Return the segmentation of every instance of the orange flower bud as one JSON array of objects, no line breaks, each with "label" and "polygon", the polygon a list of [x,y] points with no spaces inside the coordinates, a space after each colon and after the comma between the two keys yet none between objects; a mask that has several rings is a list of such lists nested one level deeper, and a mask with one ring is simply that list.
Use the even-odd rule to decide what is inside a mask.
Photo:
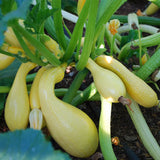
[{"label": "orange flower bud", "polygon": [[110,31],[112,35],[114,35],[118,32],[117,29],[119,28],[120,24],[120,23],[118,19],[114,19],[110,21],[109,24],[108,28]]}]

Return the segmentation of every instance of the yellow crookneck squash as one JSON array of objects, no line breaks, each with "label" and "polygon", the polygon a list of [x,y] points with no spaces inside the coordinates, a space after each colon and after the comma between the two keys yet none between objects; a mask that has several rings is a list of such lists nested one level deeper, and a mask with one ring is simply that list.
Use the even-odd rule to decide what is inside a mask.
[{"label": "yellow crookneck squash", "polygon": [[62,65],[64,66],[53,68],[47,69],[42,76],[40,80],[39,87],[39,94],[41,109],[46,121],[46,123],[51,135],[60,146],[67,152],[71,155],[77,157],[83,158],[91,156],[96,150],[98,145],[98,136],[97,129],[94,123],[89,117],[88,115],[79,109],[69,104],[64,102],[56,97],[53,89],[54,89],[56,83],[60,82],[64,77],[64,71],[66,67],[66,65]]},{"label": "yellow crookneck squash", "polygon": [[130,71],[122,64],[117,60],[112,57],[104,55],[100,55],[102,56],[98,56],[95,61],[96,61],[96,63],[104,68],[108,69],[112,71],[118,75],[123,81],[126,87],[128,94],[139,104],[145,107],[152,107],[159,104],[157,103],[159,103],[157,95],[153,89],[146,83],[141,79]]},{"label": "yellow crookneck squash", "polygon": [[112,102],[116,103],[120,102],[118,100],[121,96],[125,97],[126,93],[126,89],[124,83],[122,81],[116,74],[109,70],[105,69],[101,67],[97,64],[90,58],[89,57],[86,67],[90,70],[93,77],[94,82],[97,89],[101,96],[102,95],[108,102]]},{"label": "yellow crookneck squash", "polygon": [[24,129],[27,127],[29,119],[29,113],[30,111],[28,93],[26,83],[26,76],[28,73],[30,71],[37,66],[35,64],[31,62],[26,62],[28,63],[22,63],[16,75],[10,91],[7,98],[5,106],[5,120],[8,127],[11,131],[19,129]]}]

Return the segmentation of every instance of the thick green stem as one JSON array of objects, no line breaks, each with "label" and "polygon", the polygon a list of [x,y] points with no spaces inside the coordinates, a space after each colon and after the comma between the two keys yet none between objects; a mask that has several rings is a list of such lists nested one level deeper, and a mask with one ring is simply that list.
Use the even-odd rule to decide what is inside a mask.
[{"label": "thick green stem", "polygon": [[54,25],[56,33],[56,34],[58,41],[59,45],[64,49],[62,50],[66,50],[67,46],[67,45],[64,32],[63,28],[63,24],[62,21],[63,23],[61,12],[61,0],[52,0],[52,8],[58,9],[57,11],[53,13]]},{"label": "thick green stem", "polygon": [[40,53],[46,58],[47,58],[47,59],[51,64],[55,66],[59,66],[61,63],[55,56],[52,52],[51,52],[42,44],[37,40],[27,31],[17,23],[14,23],[12,27],[16,29],[20,34],[26,38],[27,41],[28,39],[28,42],[36,48],[39,52]]},{"label": "thick green stem", "polygon": [[158,49],[151,57],[137,72],[135,74],[139,77],[144,80],[152,74],[155,70],[156,69],[159,67],[160,67],[160,49]]},{"label": "thick green stem", "polygon": [[0,86],[0,93],[8,93],[10,89],[10,87],[8,86]]},{"label": "thick green stem", "polygon": [[[138,20],[140,24],[146,24],[154,26],[160,26],[160,23],[159,18],[146,16],[138,16]],[[128,21],[128,16],[120,15],[113,15],[112,14],[111,19],[117,19],[122,23],[127,23]]]},{"label": "thick green stem", "polygon": [[[66,88],[57,88],[59,89],[54,89],[55,95],[58,97],[63,97],[68,91],[68,89]],[[9,92],[11,88],[10,86],[0,86],[0,93],[9,93]],[[30,91],[32,84],[27,84],[27,90]],[[76,93],[76,95],[80,94],[82,91],[78,90]],[[92,100],[97,100],[98,98],[98,96],[94,97],[96,98],[92,98]]]},{"label": "thick green stem", "polygon": [[[93,100],[93,97],[96,95],[97,91],[97,90],[94,83],[91,83],[85,90],[80,93],[72,100],[71,104],[74,106],[79,106],[77,105],[81,104],[87,100]],[[99,96],[98,99],[99,100],[100,100]]]},{"label": "thick green stem", "polygon": [[[58,41],[58,37],[57,39],[54,23],[52,17],[48,17],[45,21],[45,25],[44,23],[45,27],[45,28],[48,33],[54,40]],[[65,37],[67,45],[69,44],[69,39],[66,35]]]},{"label": "thick green stem", "polygon": [[[160,33],[155,33],[157,34],[152,35],[142,38],[141,39],[141,46],[144,47],[149,47],[158,45],[160,40]],[[127,51],[131,49],[131,46],[135,47],[139,46],[139,39],[132,41],[123,46],[123,48],[122,48],[120,53],[119,54],[118,59],[121,61],[126,60],[124,59],[128,56],[129,52]]]},{"label": "thick green stem", "polygon": [[101,111],[99,123],[99,135],[100,145],[103,156],[105,160],[115,160],[117,159],[114,153],[111,140],[111,113],[112,103],[107,101],[106,99],[101,96]]},{"label": "thick green stem", "polygon": [[91,53],[93,41],[96,21],[97,13],[98,6],[99,0],[94,0],[93,2],[91,1],[89,10],[88,23],[86,28],[85,39],[83,48],[80,59],[79,60],[76,66],[77,70],[83,70],[86,65],[89,57]]},{"label": "thick green stem", "polygon": [[72,56],[75,49],[77,45],[78,41],[80,38],[82,34],[83,29],[85,21],[86,21],[88,14],[88,10],[90,9],[88,9],[90,4],[90,0],[86,0],[86,1],[81,12],[77,22],[74,28],[71,39],[67,48],[64,56],[63,59],[64,62],[68,60]]},{"label": "thick green stem", "polygon": [[110,56],[113,56],[113,50],[115,42],[115,36],[113,34],[111,45],[110,52]]},{"label": "thick green stem", "polygon": [[26,77],[26,82],[32,82],[34,79],[37,73],[31,73],[33,74],[28,74]]},{"label": "thick green stem", "polygon": [[131,111],[127,105],[126,107],[131,118],[138,133],[145,147],[154,160],[159,160],[160,154],[160,148],[157,142],[153,136],[145,120],[137,103],[132,99],[131,98],[128,94],[127,97],[128,98],[132,100],[132,102],[130,106],[132,110]]},{"label": "thick green stem", "polygon": [[[58,97],[62,97],[68,92],[68,88],[57,88],[59,89],[54,89],[55,95]],[[83,91],[79,91],[79,89],[76,93],[76,95],[82,92]]]},{"label": "thick green stem", "polygon": [[[46,0],[40,0],[40,3],[39,10],[45,10],[47,6]],[[44,34],[44,22],[43,22],[40,28],[38,33],[40,34]]]},{"label": "thick green stem", "polygon": [[[103,27],[103,28],[97,40],[97,48],[101,48],[102,44],[105,48],[104,36],[105,38],[105,32],[106,28],[104,24]],[[95,46],[94,47],[95,49]]]},{"label": "thick green stem", "polygon": [[139,63],[141,67],[142,65],[142,51],[141,38],[141,33],[140,29],[138,29],[138,33],[139,41]]},{"label": "thick green stem", "polygon": [[[152,26],[144,24],[140,24],[139,27],[142,33],[143,32],[151,34],[154,34],[158,32],[159,30],[159,28]],[[130,29],[129,25],[125,25],[123,26],[118,29],[118,33],[121,34],[127,32],[131,31],[130,30]]]},{"label": "thick green stem", "polygon": [[77,91],[81,85],[88,72],[88,71],[89,70],[85,69],[79,72],[78,73],[72,83],[71,86],[70,86],[68,91],[63,98],[63,101],[68,102],[66,103],[70,103],[75,96],[77,92]]}]

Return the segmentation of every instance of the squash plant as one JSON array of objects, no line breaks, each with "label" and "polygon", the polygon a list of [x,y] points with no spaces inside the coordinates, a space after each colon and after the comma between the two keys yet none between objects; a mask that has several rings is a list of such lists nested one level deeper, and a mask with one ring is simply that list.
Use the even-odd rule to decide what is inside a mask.
[{"label": "squash plant", "polygon": [[[4,117],[9,130],[16,134],[18,130],[26,131],[29,126],[36,130],[40,130],[44,127],[48,128],[50,135],[60,146],[67,153],[72,156],[80,158],[87,158],[93,155],[96,151],[100,141],[100,148],[105,160],[116,159],[116,156],[112,147],[111,138],[111,111],[112,103],[121,103],[126,106],[130,116],[144,145],[151,156],[156,160],[160,157],[160,147],[150,131],[140,110],[138,104],[144,107],[155,107],[159,105],[157,93],[146,83],[151,80],[151,74],[160,67],[160,54],[159,43],[160,39],[159,26],[159,18],[144,17],[139,17],[134,13],[129,13],[127,17],[114,14],[127,0],[79,0],[77,6],[77,11],[72,9],[77,16],[63,10],[65,5],[66,1],[56,0],[37,0],[33,1],[29,0],[2,0],[0,3],[0,37],[0,62],[5,60],[1,59],[6,57],[6,63],[0,63],[0,89],[1,99],[0,108],[3,113],[4,110]],[[98,128],[94,123],[92,119],[83,111],[75,107],[88,100],[97,101],[101,101],[101,111]],[[55,90],[55,84],[63,80],[67,66],[75,67],[78,73],[68,89],[60,88]],[[139,59],[137,68],[131,72],[125,66],[134,55]],[[93,76],[93,83],[88,86],[83,92],[79,90],[82,83],[88,73]],[[148,55],[148,47],[157,47],[152,56],[148,56],[147,62],[142,63],[142,59],[143,55]],[[75,22],[75,26],[72,33],[71,33],[62,18]],[[5,77],[5,72],[11,72],[11,77]],[[12,73],[12,61],[16,71]],[[148,36],[143,37],[143,32],[148,32]],[[154,2],[158,7],[160,5],[158,0]],[[159,91],[157,83],[152,81]],[[122,24],[127,22],[127,26]],[[109,45],[109,50],[105,47]],[[8,80],[5,84],[3,80]],[[122,33],[126,33],[125,37]],[[32,69],[36,67],[36,71]],[[28,136],[32,136],[29,132]],[[64,159],[68,159],[67,155]],[[19,65],[14,64],[19,63]]]}]

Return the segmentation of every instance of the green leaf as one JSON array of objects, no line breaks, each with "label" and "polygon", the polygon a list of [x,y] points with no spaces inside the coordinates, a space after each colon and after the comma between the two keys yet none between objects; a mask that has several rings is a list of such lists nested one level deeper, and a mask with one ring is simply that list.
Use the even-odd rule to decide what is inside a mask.
[{"label": "green leaf", "polygon": [[1,26],[0,29],[0,38],[1,36],[0,41],[0,46],[2,45],[4,41],[4,37],[3,33],[5,32],[7,28],[8,22],[11,22],[11,20],[19,18],[25,19],[27,14],[28,9],[32,1],[33,0],[23,0],[21,4],[19,4],[19,6],[17,10],[12,11],[8,13],[4,16],[1,18],[0,25]]},{"label": "green leaf", "polygon": [[[120,43],[120,48],[121,48],[126,44],[129,42],[133,41],[134,40],[139,39],[138,33],[139,35],[138,30],[130,30],[128,34],[129,35],[122,36],[121,45]],[[127,63],[128,59],[132,57],[133,56],[139,57],[139,47],[135,47],[135,48],[131,46],[131,48],[128,52],[128,56],[126,57],[126,61]],[[142,52],[142,56],[146,51],[146,48],[143,48]],[[142,33],[141,36],[142,38]]]},{"label": "green leaf", "polygon": [[109,5],[109,2],[110,4],[112,0],[101,0],[99,5],[98,12],[98,18],[97,16],[98,19],[102,16],[106,9],[107,5]]},{"label": "green leaf", "polygon": [[130,30],[127,36],[122,36],[121,45],[120,43],[120,48],[122,48],[126,43],[130,42],[139,38],[138,35],[138,30]]},{"label": "green leaf", "polygon": [[1,10],[3,14],[4,15],[8,13],[14,9],[14,7],[12,7],[16,4],[15,0],[2,0],[1,4],[0,5]]},{"label": "green leaf", "polygon": [[18,9],[14,11],[10,12],[3,17],[2,19],[4,22],[8,22],[8,21],[16,18],[20,18],[25,19],[27,14],[28,9],[32,1],[33,0],[24,0],[20,5]]},{"label": "green leaf", "polygon": [[35,33],[39,33],[39,31],[41,27],[41,26],[47,18],[51,16],[51,14],[52,16],[54,12],[58,10],[56,9],[48,9],[48,8],[43,10],[39,10],[40,6],[39,8],[39,4],[35,5],[29,13],[24,23],[27,29],[29,29],[31,32],[32,27],[33,28]]},{"label": "green leaf", "polygon": [[41,131],[37,130],[29,129],[25,129],[27,130],[17,130],[13,132],[9,132],[1,134],[0,135],[0,142],[4,145],[0,145],[0,159],[7,160],[11,159],[14,160],[71,160],[68,154],[64,153],[60,151],[55,151],[53,148],[51,143],[45,139],[45,138]]},{"label": "green leaf", "polygon": [[3,85],[10,86],[12,84],[18,69],[21,63],[21,62],[16,59],[15,60],[10,66],[9,66],[5,69],[0,71],[0,86],[5,86]]}]

